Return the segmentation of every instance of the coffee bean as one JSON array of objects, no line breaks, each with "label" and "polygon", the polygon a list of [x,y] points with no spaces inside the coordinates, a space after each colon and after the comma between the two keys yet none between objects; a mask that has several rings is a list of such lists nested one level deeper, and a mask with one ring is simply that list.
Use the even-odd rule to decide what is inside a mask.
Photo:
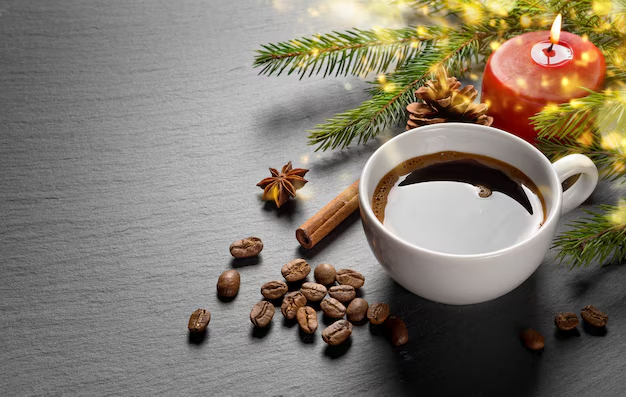
[{"label": "coffee bean", "polygon": [[388,305],[384,303],[374,303],[376,304],[370,305],[367,311],[367,317],[369,321],[373,324],[377,325],[381,324],[386,320],[389,315],[390,310]]},{"label": "coffee bean", "polygon": [[540,350],[544,348],[544,337],[537,331],[531,328],[524,330],[521,334],[521,338],[524,344],[528,349],[533,350]]},{"label": "coffee bean", "polygon": [[564,331],[569,331],[575,328],[579,325],[579,320],[576,314],[572,312],[563,312],[565,313],[560,313],[556,315],[555,320],[555,324],[559,330]]},{"label": "coffee bean", "polygon": [[304,279],[310,272],[310,265],[303,259],[296,259],[289,262],[282,267],[281,272],[284,278],[289,282],[299,281]]},{"label": "coffee bean", "polygon": [[609,318],[607,314],[601,311],[597,308],[591,305],[588,305],[583,308],[581,312],[581,316],[585,322],[592,326],[600,328],[606,326]]},{"label": "coffee bean", "polygon": [[286,283],[282,281],[277,280],[275,281],[271,281],[264,284],[261,288],[261,294],[267,299],[277,299],[283,297],[288,290],[288,287]]},{"label": "coffee bean", "polygon": [[390,316],[385,322],[385,327],[386,333],[391,342],[395,346],[400,346],[406,344],[408,341],[408,331],[405,322],[400,318],[394,316]]},{"label": "coffee bean", "polygon": [[327,288],[323,285],[317,283],[307,282],[302,284],[301,289],[302,294],[306,297],[308,301],[318,301],[324,298],[327,292]]},{"label": "coffee bean", "polygon": [[352,332],[353,327],[351,323],[345,320],[340,320],[333,323],[325,329],[322,333],[322,337],[325,342],[330,345],[338,345],[346,341],[350,336]]},{"label": "coffee bean", "polygon": [[321,308],[325,314],[329,317],[334,318],[341,318],[346,314],[346,309],[344,305],[340,302],[334,298],[330,297],[326,297],[320,304]]},{"label": "coffee bean", "polygon": [[353,286],[349,285],[339,285],[329,288],[329,295],[334,298],[343,303],[348,302],[355,298],[356,292]]},{"label": "coffee bean", "polygon": [[253,307],[250,313],[250,319],[254,326],[261,328],[268,326],[270,324],[275,313],[275,308],[270,302],[266,301],[260,301]]},{"label": "coffee bean", "polygon": [[314,277],[317,282],[324,285],[330,285],[334,283],[336,278],[336,270],[332,265],[328,264],[319,264],[314,271]]},{"label": "coffee bean", "polygon": [[297,311],[297,320],[299,325],[303,332],[310,334],[314,333],[318,326],[317,313],[311,306],[300,307]]},{"label": "coffee bean", "polygon": [[224,272],[219,276],[217,284],[217,289],[219,297],[230,298],[234,297],[237,295],[240,285],[240,273],[236,270],[232,269]]},{"label": "coffee bean", "polygon": [[364,285],[365,278],[362,274],[351,269],[339,269],[336,275],[336,279],[339,284],[346,285],[350,285],[357,289]]},{"label": "coffee bean", "polygon": [[210,312],[207,310],[199,308],[191,314],[188,324],[188,328],[191,333],[201,333],[205,331],[210,321],[211,317]]},{"label": "coffee bean", "polygon": [[285,295],[281,307],[281,311],[286,319],[291,320],[295,318],[299,308],[305,306],[308,301],[300,291],[295,291]]},{"label": "coffee bean", "polygon": [[347,319],[352,322],[357,322],[361,321],[365,318],[368,308],[368,303],[365,299],[361,298],[355,298],[348,306],[346,310]]},{"label": "coffee bean", "polygon": [[230,245],[230,252],[233,257],[238,258],[246,258],[256,256],[261,252],[263,248],[263,244],[260,238],[256,237],[249,237],[244,239],[238,240],[234,242]]}]

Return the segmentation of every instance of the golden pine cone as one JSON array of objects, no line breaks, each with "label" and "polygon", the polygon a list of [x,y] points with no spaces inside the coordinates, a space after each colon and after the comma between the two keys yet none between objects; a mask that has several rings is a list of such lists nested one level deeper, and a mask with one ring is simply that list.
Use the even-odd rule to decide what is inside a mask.
[{"label": "golden pine cone", "polygon": [[492,124],[494,118],[486,115],[487,105],[482,103],[478,104],[472,103],[479,93],[471,84],[459,89],[462,85],[454,76],[446,79],[434,80],[429,81],[415,92],[416,97],[422,101],[409,104],[406,109],[409,113],[409,118],[407,122],[407,130],[420,126],[445,122],[461,122],[474,123],[488,126]]}]

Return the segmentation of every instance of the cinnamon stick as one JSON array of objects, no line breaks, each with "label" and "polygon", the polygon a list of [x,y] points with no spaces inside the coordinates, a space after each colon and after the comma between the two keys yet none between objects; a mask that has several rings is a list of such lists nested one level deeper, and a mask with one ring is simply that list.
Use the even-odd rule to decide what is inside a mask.
[{"label": "cinnamon stick", "polygon": [[358,180],[342,192],[296,230],[296,238],[302,246],[308,249],[312,248],[321,240],[333,230],[359,207],[358,198]]}]

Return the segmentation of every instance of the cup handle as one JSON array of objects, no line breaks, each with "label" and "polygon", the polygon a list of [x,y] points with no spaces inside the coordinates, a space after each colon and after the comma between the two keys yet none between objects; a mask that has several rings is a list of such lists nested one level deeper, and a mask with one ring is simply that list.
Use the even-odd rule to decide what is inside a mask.
[{"label": "cup handle", "polygon": [[580,154],[571,154],[556,161],[552,165],[558,176],[560,182],[562,183],[568,178],[577,174],[581,174],[580,178],[567,190],[563,194],[563,200],[561,214],[567,213],[580,205],[591,195],[598,183],[598,171],[592,160],[587,156]]}]

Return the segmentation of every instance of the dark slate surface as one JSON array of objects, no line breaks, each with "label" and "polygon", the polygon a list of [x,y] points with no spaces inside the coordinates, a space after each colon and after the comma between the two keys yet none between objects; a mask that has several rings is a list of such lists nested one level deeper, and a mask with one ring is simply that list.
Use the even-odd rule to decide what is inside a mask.
[{"label": "dark slate surface", "polygon": [[[258,45],[334,29],[390,24],[392,20],[371,14],[372,6],[350,2],[261,0],[249,2],[206,0],[157,1],[1,0],[0,13],[0,395],[431,395],[625,396],[626,346],[625,267],[617,266],[571,271],[553,264],[553,253],[530,279],[509,295],[485,304],[460,307],[435,304],[408,293],[386,276],[369,250],[357,214],[313,250],[303,252],[294,239],[294,229],[358,177],[360,169],[380,141],[341,152],[316,153],[306,145],[305,131],[340,110],[354,107],[366,98],[364,81],[356,77],[322,79],[272,78],[258,76],[251,63]],[[280,277],[280,266],[295,257],[357,269],[367,277],[362,296],[371,302],[386,301],[409,325],[410,344],[394,349],[375,327],[357,325],[350,343],[333,349],[322,342],[320,329],[313,337],[303,336],[294,323],[285,323],[279,313],[269,331],[254,331],[247,316],[260,297],[260,284]],[[311,169],[299,199],[279,210],[261,201],[256,183],[288,160]],[[607,334],[599,335],[581,329],[580,335],[564,338],[554,334],[553,317],[558,311],[578,310],[590,302],[611,315]],[[233,240],[250,235],[262,237],[266,247],[257,261],[234,262],[227,249]],[[226,303],[217,299],[214,285],[221,271],[235,267],[241,272],[242,286],[237,299]],[[190,314],[200,306],[213,312],[209,332],[203,341],[190,338],[185,327]],[[546,351],[538,354],[524,350],[516,333],[525,326],[535,327],[546,335]],[[586,206],[614,202],[626,192],[624,186],[602,184]],[[577,210],[566,221],[581,215]]]}]

